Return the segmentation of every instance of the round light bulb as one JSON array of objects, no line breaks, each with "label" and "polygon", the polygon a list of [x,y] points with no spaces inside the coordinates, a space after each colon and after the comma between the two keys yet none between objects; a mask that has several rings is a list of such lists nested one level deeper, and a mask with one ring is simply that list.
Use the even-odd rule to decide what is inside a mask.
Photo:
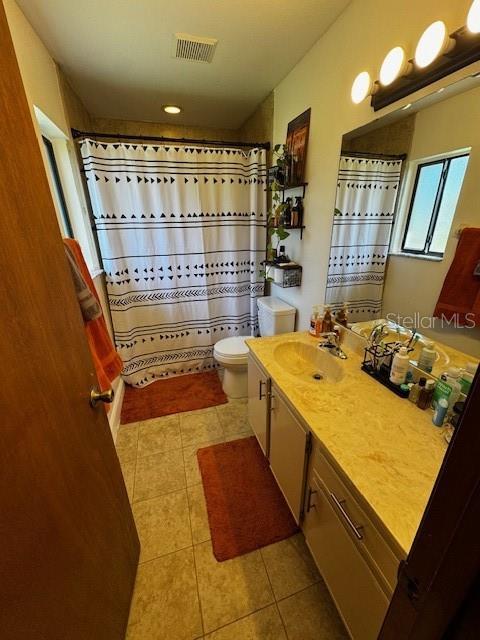
[{"label": "round light bulb", "polygon": [[470,8],[467,19],[467,27],[470,32],[475,33],[480,33],[480,0],[474,0]]},{"label": "round light bulb", "polygon": [[351,99],[354,104],[358,104],[364,100],[369,93],[371,86],[371,80],[370,75],[367,71],[363,71],[357,75],[353,83],[351,91]]},{"label": "round light bulb", "polygon": [[173,114],[178,114],[181,112],[181,108],[175,105],[165,105],[163,108],[163,109],[166,113]]},{"label": "round light bulb", "polygon": [[447,36],[447,31],[445,23],[442,21],[436,21],[429,26],[423,33],[417,45],[415,53],[415,62],[418,67],[424,68],[431,64],[438,56],[444,48]]},{"label": "round light bulb", "polygon": [[386,56],[381,67],[379,77],[380,83],[384,86],[390,85],[400,74],[405,65],[405,53],[402,47],[398,46],[390,51]]}]

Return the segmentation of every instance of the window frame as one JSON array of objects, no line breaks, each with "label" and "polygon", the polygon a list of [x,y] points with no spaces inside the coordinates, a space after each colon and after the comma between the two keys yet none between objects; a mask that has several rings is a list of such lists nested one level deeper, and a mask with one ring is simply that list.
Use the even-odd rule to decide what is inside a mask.
[{"label": "window frame", "polygon": [[42,133],[42,138],[48,159],[51,172],[51,177],[58,197],[58,201],[60,212],[66,233],[70,238],[74,238],[74,234],[69,212],[64,193],[57,164],[53,145],[50,139],[46,135]]},{"label": "window frame", "polygon": [[[406,217],[400,249],[401,253],[405,255],[409,255],[430,257],[440,259],[444,257],[445,251],[441,252],[429,251],[433,239],[439,214],[451,162],[456,159],[470,156],[470,150],[450,154],[425,161],[416,162],[416,172],[412,190],[411,191],[408,209],[408,213]],[[416,196],[418,184],[422,168],[433,165],[443,165],[438,187],[430,219],[424,246],[422,250],[416,249],[406,248],[405,245],[409,229],[410,222]],[[464,175],[461,186],[460,193],[463,186]]]}]

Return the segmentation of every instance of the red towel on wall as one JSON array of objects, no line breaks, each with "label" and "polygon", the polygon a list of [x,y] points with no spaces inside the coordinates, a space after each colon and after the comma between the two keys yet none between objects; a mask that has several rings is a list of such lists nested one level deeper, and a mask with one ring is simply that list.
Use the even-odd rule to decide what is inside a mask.
[{"label": "red towel on wall", "polygon": [[[100,390],[108,390],[111,386],[111,382],[120,375],[123,368],[123,363],[114,346],[111,339],[102,313],[98,318],[92,320],[84,321],[84,325],[96,372]],[[81,274],[85,282],[90,290],[100,303],[96,289],[84,259],[80,246],[77,241],[69,238],[65,238],[64,242],[70,250],[74,257]]]},{"label": "red towel on wall", "polygon": [[442,315],[450,321],[458,313],[458,323],[471,327],[473,322],[476,326],[480,326],[480,276],[473,275],[474,270],[480,259],[480,228],[465,228],[461,234],[455,255],[446,277],[433,315],[438,318]]}]

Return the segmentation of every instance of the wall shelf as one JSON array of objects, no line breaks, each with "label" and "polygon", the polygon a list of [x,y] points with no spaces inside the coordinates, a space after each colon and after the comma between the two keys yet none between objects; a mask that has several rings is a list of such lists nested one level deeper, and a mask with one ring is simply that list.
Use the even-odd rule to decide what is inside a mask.
[{"label": "wall shelf", "polygon": [[[305,225],[301,225],[303,226],[283,226],[280,228],[282,228],[288,231],[296,230],[300,230],[300,239],[303,239],[303,230],[306,228]],[[276,230],[277,229],[281,227],[271,227],[274,229],[272,230]]]}]

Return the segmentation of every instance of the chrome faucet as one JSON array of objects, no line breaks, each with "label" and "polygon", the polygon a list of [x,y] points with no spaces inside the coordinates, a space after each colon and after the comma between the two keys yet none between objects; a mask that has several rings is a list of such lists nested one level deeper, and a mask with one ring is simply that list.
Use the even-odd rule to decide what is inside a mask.
[{"label": "chrome faucet", "polygon": [[340,338],[338,333],[334,332],[325,332],[319,334],[319,337],[324,338],[324,340],[318,344],[318,348],[323,349],[328,349],[332,354],[341,359],[347,359],[347,355],[345,353],[340,347]]}]

